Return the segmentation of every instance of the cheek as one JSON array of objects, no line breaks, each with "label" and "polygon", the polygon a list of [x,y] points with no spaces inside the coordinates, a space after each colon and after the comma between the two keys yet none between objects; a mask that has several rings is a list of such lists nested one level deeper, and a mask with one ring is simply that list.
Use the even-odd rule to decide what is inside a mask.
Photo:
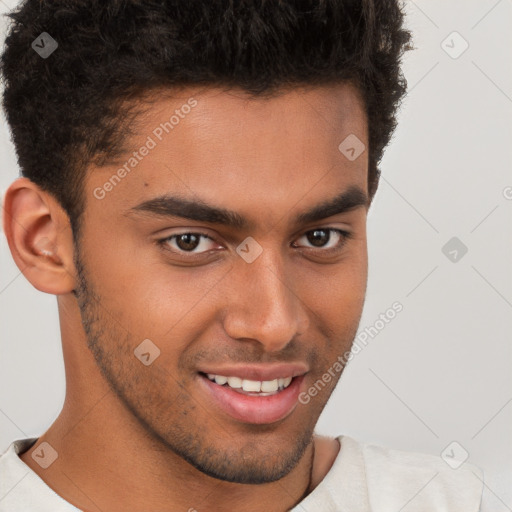
[{"label": "cheek", "polygon": [[364,302],[366,289],[367,275],[367,260],[364,253],[359,253],[352,257],[332,265],[327,265],[317,268],[313,271],[304,271],[297,281],[299,293],[304,302],[322,319],[330,324],[339,325],[349,324],[353,322],[354,318],[360,315]]},{"label": "cheek", "polygon": [[366,238],[360,240],[351,256],[341,268],[337,280],[337,290],[336,294],[338,302],[351,317],[360,316],[364,303],[366,291],[368,272],[368,264]]},{"label": "cheek", "polygon": [[96,289],[101,296],[102,305],[115,314],[115,319],[128,328],[136,329],[137,336],[149,337],[149,333],[160,339],[173,330],[182,328],[183,323],[190,323],[190,317],[195,319],[196,311],[201,309],[201,305],[215,287],[217,283],[229,269],[206,265],[201,267],[188,267],[173,265],[165,259],[165,255],[156,247],[147,242],[143,248],[140,243],[131,243],[128,236],[126,240],[116,240],[117,244],[105,245],[111,248],[103,250],[100,257],[95,253],[89,253],[89,267],[94,279]]},{"label": "cheek", "polygon": [[[320,335],[319,348],[317,355],[319,376],[337,360],[338,356],[342,355],[350,349],[357,332],[364,305],[367,279],[367,261],[364,251],[356,257],[351,258],[337,265],[333,265],[328,271],[318,272],[303,281],[302,289],[303,301],[308,307],[311,324],[311,332]],[[335,372],[338,377],[341,372]]]}]

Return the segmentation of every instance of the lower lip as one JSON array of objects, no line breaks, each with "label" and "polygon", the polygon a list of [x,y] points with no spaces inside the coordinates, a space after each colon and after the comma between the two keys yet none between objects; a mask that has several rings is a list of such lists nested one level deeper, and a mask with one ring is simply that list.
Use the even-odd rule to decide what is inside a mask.
[{"label": "lower lip", "polygon": [[273,395],[265,396],[246,395],[238,392],[227,386],[221,386],[210,380],[205,376],[199,373],[200,381],[215,402],[223,411],[236,420],[247,423],[258,424],[266,424],[275,422],[283,419],[289,415],[296,407],[301,386],[304,376],[298,376],[293,378],[289,386],[282,391]]}]

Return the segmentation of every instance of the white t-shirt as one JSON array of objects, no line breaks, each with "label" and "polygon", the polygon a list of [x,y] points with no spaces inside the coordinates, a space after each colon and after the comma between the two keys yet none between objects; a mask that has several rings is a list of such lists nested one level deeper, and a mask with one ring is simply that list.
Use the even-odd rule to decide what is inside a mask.
[{"label": "white t-shirt", "polygon": [[[346,435],[339,435],[341,448],[329,472],[314,490],[301,502],[294,507],[292,512],[479,512],[483,489],[483,478],[481,470],[473,465],[466,463],[454,470],[442,458],[432,455],[401,451],[362,443]],[[28,466],[17,455],[27,450],[36,442],[37,438],[15,440],[0,457],[0,512],[75,512],[80,511],[57,494]]]}]

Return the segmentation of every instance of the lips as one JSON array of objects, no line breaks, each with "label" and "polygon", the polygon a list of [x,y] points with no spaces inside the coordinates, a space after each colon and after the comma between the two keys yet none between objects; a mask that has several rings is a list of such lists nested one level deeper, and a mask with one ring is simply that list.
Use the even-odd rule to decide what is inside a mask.
[{"label": "lips", "polygon": [[272,364],[254,364],[234,366],[224,365],[210,366],[206,366],[198,368],[199,372],[206,374],[220,375],[230,377],[230,376],[255,381],[270,381],[281,378],[295,377],[305,374],[309,368],[303,363],[274,363]]},{"label": "lips", "polygon": [[[204,393],[208,397],[207,407],[215,409],[216,412],[242,423],[259,424],[268,424],[283,420],[292,413],[298,403],[298,399],[304,380],[304,373],[292,377],[290,383],[286,388],[271,392],[250,392],[239,389],[233,389],[226,383],[222,385],[208,378],[207,374],[200,372],[198,376],[199,383]],[[260,379],[263,373],[265,377],[262,381],[269,381],[277,373],[268,371],[259,373]],[[255,377],[255,372],[250,375]],[[233,377],[237,376],[227,373]]]}]

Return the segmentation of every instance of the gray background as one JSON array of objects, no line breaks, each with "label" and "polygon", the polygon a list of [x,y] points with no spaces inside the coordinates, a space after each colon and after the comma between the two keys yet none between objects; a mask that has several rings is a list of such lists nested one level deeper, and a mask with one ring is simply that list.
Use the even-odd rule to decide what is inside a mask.
[{"label": "gray background", "polygon": [[[484,469],[486,502],[494,512],[512,510],[512,343],[512,171],[512,4],[511,0],[434,0],[407,2],[408,21],[417,49],[406,55],[403,68],[410,87],[399,116],[399,126],[383,160],[381,185],[369,215],[368,229],[370,268],[367,298],[359,332],[373,325],[398,300],[404,310],[376,333],[350,363],[318,423],[317,432],[332,435],[347,434],[369,443],[439,455],[455,440],[455,452],[468,451],[468,461]],[[13,439],[41,435],[57,416],[64,402],[65,386],[56,298],[36,291],[15,267],[2,232],[0,243],[0,453]],[[4,117],[0,129],[0,193],[18,176],[18,168]],[[458,248],[455,262],[441,248],[454,236],[469,249],[464,256]],[[17,1],[0,0],[0,12],[14,6]],[[466,40],[470,47],[458,57]],[[1,31],[3,40],[6,24],[2,19]]]}]

